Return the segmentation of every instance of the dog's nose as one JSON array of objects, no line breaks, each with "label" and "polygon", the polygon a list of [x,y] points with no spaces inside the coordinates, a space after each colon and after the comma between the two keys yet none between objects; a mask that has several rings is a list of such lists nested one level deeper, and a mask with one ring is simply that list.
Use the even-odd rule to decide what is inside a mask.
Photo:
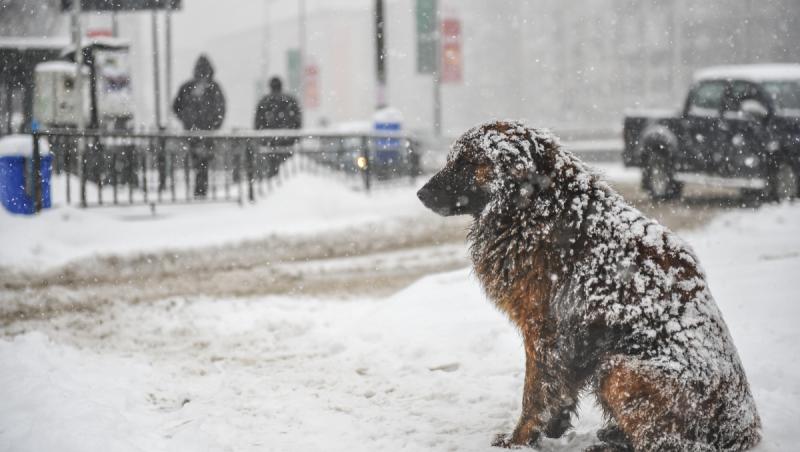
[{"label": "dog's nose", "polygon": [[417,192],[417,196],[421,201],[425,202],[426,198],[427,200],[429,196],[429,190],[428,190],[424,187]]}]

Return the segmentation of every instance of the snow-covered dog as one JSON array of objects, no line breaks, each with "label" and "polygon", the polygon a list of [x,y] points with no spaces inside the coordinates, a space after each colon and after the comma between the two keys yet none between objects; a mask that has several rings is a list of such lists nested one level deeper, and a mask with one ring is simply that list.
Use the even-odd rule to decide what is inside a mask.
[{"label": "snow-covered dog", "polygon": [[603,442],[589,449],[599,451],[740,451],[752,447],[760,440],[760,420],[740,361],[725,324],[707,286],[703,271],[689,246],[670,231],[627,204],[613,189],[593,175],[576,156],[562,149],[554,136],[516,122],[491,122],[470,129],[453,144],[446,166],[417,193],[425,205],[441,215],[471,214],[474,218],[469,234],[474,269],[487,294],[522,332],[527,359],[521,418],[512,434],[498,436],[495,446],[533,445],[541,435],[560,437],[569,427],[581,391],[586,388],[595,394],[609,421],[597,436]]}]

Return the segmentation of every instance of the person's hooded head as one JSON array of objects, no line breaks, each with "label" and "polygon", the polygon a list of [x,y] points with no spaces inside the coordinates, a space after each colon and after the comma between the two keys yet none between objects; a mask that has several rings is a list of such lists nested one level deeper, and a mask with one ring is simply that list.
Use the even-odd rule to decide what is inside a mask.
[{"label": "person's hooded head", "polygon": [[194,69],[194,78],[199,79],[212,80],[214,73],[214,69],[210,61],[207,56],[203,54],[199,56],[196,62]]},{"label": "person's hooded head", "polygon": [[280,78],[278,77],[272,77],[269,82],[269,85],[271,93],[281,93],[282,89],[282,82]]}]

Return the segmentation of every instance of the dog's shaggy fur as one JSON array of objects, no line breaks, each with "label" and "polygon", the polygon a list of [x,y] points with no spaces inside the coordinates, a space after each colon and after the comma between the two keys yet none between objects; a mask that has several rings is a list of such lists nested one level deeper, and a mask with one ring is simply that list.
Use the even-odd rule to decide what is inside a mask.
[{"label": "dog's shaggy fur", "polygon": [[750,448],[760,440],[760,422],[744,371],[726,326],[706,284],[704,273],[691,249],[673,233],[626,203],[616,192],[589,171],[575,156],[560,147],[556,137],[516,122],[492,122],[470,129],[454,143],[445,168],[418,193],[427,206],[444,215],[473,214],[474,222],[469,233],[473,266],[489,298],[510,317],[523,336],[527,360],[521,419],[512,434],[498,436],[495,446],[533,445],[541,434],[558,438],[569,428],[581,390],[588,389],[595,394],[607,416],[608,426],[597,433],[602,442],[591,450],[648,451],[738,451]]}]

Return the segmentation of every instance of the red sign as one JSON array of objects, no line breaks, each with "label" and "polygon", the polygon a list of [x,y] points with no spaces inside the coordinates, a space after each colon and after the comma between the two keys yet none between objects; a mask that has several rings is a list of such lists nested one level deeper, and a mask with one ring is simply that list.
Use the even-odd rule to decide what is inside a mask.
[{"label": "red sign", "polygon": [[304,76],[304,97],[303,95],[304,108],[309,109],[314,109],[318,108],[320,103],[319,82],[319,70],[317,66],[312,64],[306,66]]},{"label": "red sign", "polygon": [[94,38],[113,37],[113,32],[109,29],[91,29],[86,31],[86,36],[89,38]]},{"label": "red sign", "polygon": [[461,45],[461,28],[459,19],[443,19],[441,26],[442,49],[441,74],[441,83],[458,83],[462,81],[462,73],[463,57]]}]

